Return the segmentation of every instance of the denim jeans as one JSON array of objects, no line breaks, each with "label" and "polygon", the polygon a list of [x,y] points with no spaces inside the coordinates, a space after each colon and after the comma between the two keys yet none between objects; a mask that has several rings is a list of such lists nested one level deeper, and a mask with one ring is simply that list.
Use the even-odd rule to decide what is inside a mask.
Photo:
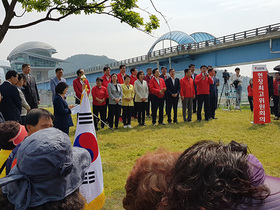
[{"label": "denim jeans", "polygon": [[242,87],[240,84],[238,87],[237,85],[236,92],[236,106],[240,106],[241,102],[242,88]]}]

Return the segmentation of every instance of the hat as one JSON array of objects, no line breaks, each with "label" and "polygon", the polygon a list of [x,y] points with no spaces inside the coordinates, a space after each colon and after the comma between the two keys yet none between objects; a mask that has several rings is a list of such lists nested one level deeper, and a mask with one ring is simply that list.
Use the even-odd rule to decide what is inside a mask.
[{"label": "hat", "polygon": [[10,202],[15,205],[15,210],[23,210],[29,207],[35,207],[51,201],[56,201],[61,200],[71,194],[82,184],[86,170],[89,166],[91,162],[91,157],[88,151],[82,148],[72,147],[69,137],[61,131],[55,128],[48,128],[36,132],[25,139],[19,148],[17,154],[17,164],[13,167],[8,176],[0,179],[0,188],[2,185],[2,192],[6,194]]},{"label": "hat", "polygon": [[265,184],[270,190],[270,194],[272,195],[278,193],[279,195],[280,191],[280,178],[270,176],[266,175],[263,167],[262,164],[254,155],[250,154],[248,155],[249,169],[249,177],[253,186],[257,186],[263,184]]},{"label": "hat", "polygon": [[16,136],[9,140],[9,142],[14,142],[12,143],[16,146],[24,140],[24,138],[28,136],[28,132],[26,130],[25,126],[19,124],[20,127],[18,132]]}]

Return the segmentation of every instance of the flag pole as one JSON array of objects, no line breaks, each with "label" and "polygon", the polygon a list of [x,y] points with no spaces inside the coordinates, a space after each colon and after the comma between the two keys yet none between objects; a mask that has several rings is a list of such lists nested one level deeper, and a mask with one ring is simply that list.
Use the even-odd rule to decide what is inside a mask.
[{"label": "flag pole", "polygon": [[[92,113],[94,117],[95,117],[108,127],[111,131],[114,131],[113,128],[112,128],[106,123],[93,113]],[[75,94],[74,96],[77,100],[81,101]]]}]

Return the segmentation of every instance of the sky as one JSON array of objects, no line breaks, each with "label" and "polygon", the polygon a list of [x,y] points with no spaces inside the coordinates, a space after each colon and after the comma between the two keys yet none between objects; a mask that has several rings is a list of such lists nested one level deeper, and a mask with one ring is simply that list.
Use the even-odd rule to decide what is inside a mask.
[{"label": "sky", "polygon": [[[153,32],[153,36],[148,35],[123,23],[113,17],[104,15],[77,15],[71,16],[59,22],[45,22],[28,28],[16,30],[9,30],[6,36],[0,46],[0,59],[5,61],[10,52],[16,47],[24,42],[33,41],[39,41],[47,43],[54,47],[58,53],[54,54],[53,57],[64,59],[76,54],[106,55],[108,57],[118,60],[122,60],[147,54],[148,50],[157,39],[159,37],[169,31],[168,27],[161,15],[154,10],[149,0],[139,0],[138,2],[140,7],[157,15],[160,20],[161,27]],[[171,31],[182,31],[188,34],[196,32],[206,32],[218,37],[272,24],[280,22],[279,4],[279,0],[219,0],[197,0],[193,1],[185,0],[153,0],[156,7],[166,18],[170,27]],[[23,18],[17,18],[12,21],[13,25],[32,21],[42,16],[42,14],[34,13],[26,13]],[[0,3],[0,21],[2,22],[4,15],[3,5]],[[269,70],[279,63],[280,61],[268,63]],[[244,69],[250,69],[252,65],[245,65]],[[17,9],[19,15],[22,10],[19,5]],[[246,75],[250,77],[250,71],[246,70]],[[226,69],[233,71],[234,67]],[[145,18],[146,14],[142,13]]]}]

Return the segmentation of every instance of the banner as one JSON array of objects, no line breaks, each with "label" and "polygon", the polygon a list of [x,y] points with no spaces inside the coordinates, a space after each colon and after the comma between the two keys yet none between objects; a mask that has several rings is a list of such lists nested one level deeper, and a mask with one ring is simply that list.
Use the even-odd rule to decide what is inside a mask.
[{"label": "banner", "polygon": [[270,123],[271,119],[270,118],[270,109],[268,85],[268,81],[267,74],[266,65],[254,65],[252,66],[253,74],[253,96],[254,116],[254,124],[261,124]]},{"label": "banner", "polygon": [[92,162],[89,168],[85,174],[85,179],[83,183],[80,188],[80,191],[86,200],[86,205],[84,209],[87,210],[98,210],[102,208],[105,202],[105,198],[103,180],[102,166],[100,154],[97,141],[90,104],[88,96],[86,91],[83,91],[82,100],[80,106],[80,110],[78,114],[77,124],[74,143],[73,147],[74,146],[81,147],[87,149],[91,155],[92,159]]}]

